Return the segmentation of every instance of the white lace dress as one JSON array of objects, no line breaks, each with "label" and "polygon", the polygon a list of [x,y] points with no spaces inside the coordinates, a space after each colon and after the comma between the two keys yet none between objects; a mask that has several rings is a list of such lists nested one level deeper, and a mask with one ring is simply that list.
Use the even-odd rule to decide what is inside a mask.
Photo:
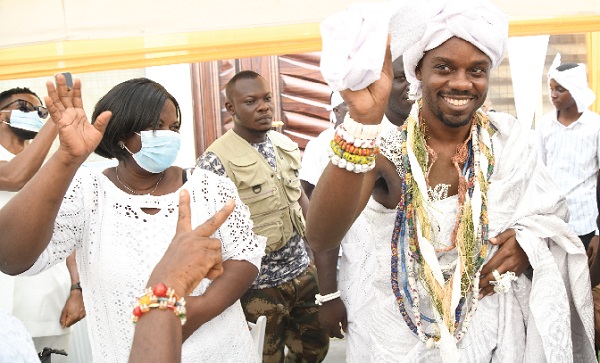
[{"label": "white lace dress", "polygon": [[[64,259],[75,249],[84,295],[92,351],[95,362],[127,362],[132,341],[134,328],[130,318],[134,299],[141,294],[153,268],[165,252],[175,233],[178,216],[178,192],[156,197],[132,195],[123,192],[101,173],[81,170],[76,176],[65,196],[57,218],[51,243],[26,274],[34,274]],[[252,232],[248,209],[239,199],[234,185],[225,178],[197,169],[183,187],[191,193],[192,228],[203,222],[221,208],[228,199],[236,198],[236,209],[213,237],[221,238],[223,260],[247,260],[259,268],[265,245]],[[182,362],[256,362],[260,361],[249,332],[241,306],[239,300],[222,313],[203,325],[183,343]],[[205,278],[191,295],[201,295],[211,282]],[[159,212],[153,215],[143,213],[142,208],[159,208]]]},{"label": "white lace dress", "polygon": [[7,312],[0,309],[0,362],[21,363],[39,363],[40,361],[36,353],[34,345],[31,336],[23,324],[16,318]]}]

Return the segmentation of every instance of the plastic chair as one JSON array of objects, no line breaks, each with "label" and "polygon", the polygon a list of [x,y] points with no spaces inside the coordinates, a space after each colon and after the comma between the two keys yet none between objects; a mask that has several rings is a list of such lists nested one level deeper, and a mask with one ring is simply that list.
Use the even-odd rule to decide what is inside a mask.
[{"label": "plastic chair", "polygon": [[253,323],[248,321],[248,325],[250,329],[250,332],[255,344],[255,347],[260,357],[262,357],[263,353],[264,341],[265,333],[267,318],[266,316],[259,316],[256,322],[257,323]]}]

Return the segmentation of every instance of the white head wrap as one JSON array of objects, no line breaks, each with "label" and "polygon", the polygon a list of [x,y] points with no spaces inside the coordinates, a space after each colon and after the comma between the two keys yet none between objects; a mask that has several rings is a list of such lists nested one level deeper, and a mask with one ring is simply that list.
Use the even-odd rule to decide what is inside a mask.
[{"label": "white head wrap", "polygon": [[490,58],[492,63],[492,69],[498,66],[506,53],[508,38],[508,18],[497,7],[486,0],[447,0],[437,2],[432,4],[434,14],[428,23],[423,37],[403,54],[406,77],[411,84],[409,97],[415,99],[421,97],[421,82],[416,79],[415,70],[424,53],[439,46],[452,37],[457,37],[469,42],[478,48]]},{"label": "white head wrap", "polygon": [[552,78],[563,87],[568,90],[575,101],[577,106],[578,112],[584,112],[595,100],[596,96],[592,89],[588,88],[586,65],[582,63],[578,63],[578,66],[573,68],[561,71],[556,69],[561,63],[561,56],[558,52],[548,72],[548,84]]},{"label": "white head wrap", "polygon": [[331,95],[330,105],[326,109],[330,111],[330,121],[333,123],[337,122],[336,121],[336,116],[334,112],[333,111],[334,108],[345,102],[339,92],[335,91],[333,91]]}]

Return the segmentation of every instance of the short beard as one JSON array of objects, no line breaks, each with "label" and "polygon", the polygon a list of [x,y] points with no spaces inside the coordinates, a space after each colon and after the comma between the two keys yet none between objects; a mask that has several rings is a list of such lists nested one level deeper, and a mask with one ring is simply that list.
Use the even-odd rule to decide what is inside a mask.
[{"label": "short beard", "polygon": [[22,129],[10,126],[10,124],[9,124],[11,131],[19,138],[23,140],[30,140],[34,138],[37,134],[37,132]]},{"label": "short beard", "polygon": [[474,114],[470,114],[469,117],[463,120],[458,123],[454,123],[449,120],[448,118],[444,117],[444,115],[439,115],[438,117],[442,122],[445,125],[452,128],[460,128],[470,123],[472,119]]}]

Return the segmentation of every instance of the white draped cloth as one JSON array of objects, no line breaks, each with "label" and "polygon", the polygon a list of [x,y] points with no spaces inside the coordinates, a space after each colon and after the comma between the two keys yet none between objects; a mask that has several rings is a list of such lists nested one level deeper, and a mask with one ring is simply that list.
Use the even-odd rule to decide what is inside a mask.
[{"label": "white draped cloth", "polygon": [[[464,339],[457,344],[460,362],[595,362],[593,343],[594,331],[590,283],[586,254],[580,241],[570,230],[565,220],[568,214],[566,205],[537,156],[534,137],[510,115],[495,112],[489,117],[497,131],[492,138],[496,163],[491,177],[488,195],[489,203],[490,236],[494,236],[509,228],[515,229],[518,241],[528,256],[533,270],[533,276],[531,280],[523,273],[507,294],[496,294],[481,299]],[[371,362],[444,362],[438,348],[428,349],[408,327],[400,313],[390,282],[390,243],[396,215],[371,199],[364,213],[377,213],[378,218],[368,218],[374,232],[372,250],[376,251],[376,268],[373,274],[375,302],[369,311],[369,333],[371,340]],[[432,221],[440,225],[437,236],[450,242],[448,224],[453,227],[457,204],[455,195],[431,205],[428,212]],[[400,133],[393,129],[381,138],[382,154],[401,168],[398,156]],[[455,250],[437,254],[442,266],[456,258]],[[421,297],[421,307],[426,316],[429,311],[427,300]],[[432,328],[427,322],[423,321],[425,332]]]},{"label": "white draped cloth", "polygon": [[391,37],[390,48],[393,60],[403,54],[407,80],[411,83],[411,94],[419,97],[420,83],[415,76],[415,68],[425,52],[437,47],[450,38],[455,36],[470,42],[491,58],[493,68],[497,66],[503,58],[507,48],[508,34],[508,17],[488,0],[422,0],[416,3],[409,0],[392,0],[384,2],[358,3],[325,19],[321,24],[322,50],[320,67],[323,77],[332,89],[339,91],[346,89],[357,90],[365,88],[379,78],[382,69],[388,33]]}]

